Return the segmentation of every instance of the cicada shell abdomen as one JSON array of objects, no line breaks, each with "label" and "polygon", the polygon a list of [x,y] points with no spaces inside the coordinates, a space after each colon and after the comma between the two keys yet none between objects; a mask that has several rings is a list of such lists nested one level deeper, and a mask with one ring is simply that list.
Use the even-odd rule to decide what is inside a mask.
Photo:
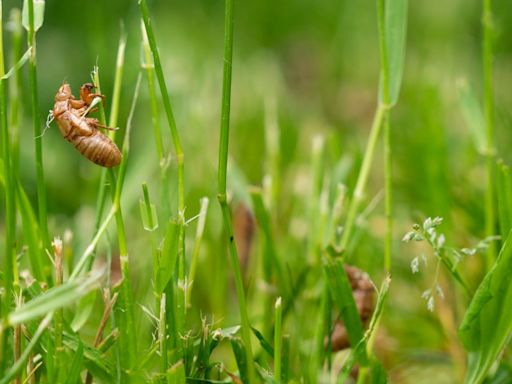
[{"label": "cicada shell abdomen", "polygon": [[108,136],[104,135],[99,132],[95,132],[95,134],[88,136],[76,136],[72,142],[77,150],[88,159],[98,165],[109,168],[119,165],[122,157],[120,152],[116,145]]}]

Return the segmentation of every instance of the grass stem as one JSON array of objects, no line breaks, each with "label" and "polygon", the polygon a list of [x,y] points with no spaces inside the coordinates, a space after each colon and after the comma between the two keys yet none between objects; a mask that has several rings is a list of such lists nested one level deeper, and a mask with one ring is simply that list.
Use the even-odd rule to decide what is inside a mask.
[{"label": "grass stem", "polygon": [[[4,284],[4,292],[0,309],[3,317],[7,316],[13,303],[13,290],[14,284],[17,279],[16,264],[16,237],[15,233],[16,227],[16,210],[14,177],[12,173],[11,160],[11,149],[8,124],[7,119],[7,101],[6,80],[0,80],[0,116],[2,147],[3,167],[3,171],[5,179],[5,202],[6,206],[5,215],[5,253],[4,255],[5,267],[3,275]],[[2,376],[9,363],[10,347],[8,339],[11,332],[7,330],[0,330],[0,376]],[[2,77],[5,73],[3,39],[3,28],[0,28],[0,74]],[[0,0],[0,24],[3,25],[3,19],[2,15],[3,5]]]},{"label": "grass stem", "polygon": [[34,24],[34,0],[27,0],[28,7],[29,27],[27,35],[28,39],[28,45],[31,49],[29,64],[29,78],[31,94],[32,114],[32,118],[34,134],[35,152],[35,160],[37,184],[38,212],[39,224],[44,245],[46,249],[51,249],[47,221],[47,206],[46,189],[44,175],[43,159],[42,136],[41,123],[39,109],[37,70],[36,30]]},{"label": "grass stem", "polygon": [[383,120],[385,116],[387,108],[384,104],[379,104],[376,111],[372,125],[370,134],[364,155],[363,161],[356,183],[352,199],[349,205],[347,216],[340,245],[343,250],[346,250],[349,242],[360,206],[363,199],[366,186],[375,150]]},{"label": "grass stem", "polygon": [[233,26],[234,16],[233,12],[234,4],[234,0],[225,0],[225,7],[224,63],[223,72],[223,78],[221,120],[219,150],[218,175],[218,198],[222,212],[225,232],[229,246],[229,251],[234,272],[235,283],[240,314],[241,319],[242,337],[246,352],[249,383],[255,383],[255,370],[251,343],[250,324],[248,315],[244,288],[242,274],[233,232],[232,221],[230,211],[227,200],[226,185],[227,179],[227,167],[229,140],[231,93],[233,42]]},{"label": "grass stem", "polygon": [[139,6],[145,29],[147,35],[147,39],[152,55],[156,77],[158,82],[169,127],[173,142],[177,164],[178,206],[177,220],[179,227],[178,269],[176,284],[183,286],[178,286],[176,291],[177,299],[176,307],[177,323],[178,332],[182,333],[185,323],[186,301],[185,282],[186,278],[185,269],[185,202],[184,179],[184,154],[169,95],[166,85],[159,53],[147,5],[145,0],[139,0]]},{"label": "grass stem", "polygon": [[[492,0],[483,0],[482,20],[483,32],[482,52],[483,72],[484,107],[486,139],[487,171],[486,179],[487,183],[485,191],[485,235],[488,237],[496,234],[495,191],[494,185],[495,179],[495,161],[494,114],[493,73],[493,46],[492,41],[493,27]],[[496,247],[495,242],[491,242],[486,253],[486,266],[488,271],[492,267],[496,254]]]},{"label": "grass stem", "polygon": [[278,297],[275,303],[275,318],[274,322],[275,326],[274,331],[274,382],[277,384],[281,383],[281,369],[282,347],[282,302],[281,297]]},{"label": "grass stem", "polygon": [[[391,261],[393,226],[393,220],[392,203],[393,199],[392,194],[392,162],[391,139],[390,110],[386,109],[383,117],[384,133],[384,146],[385,190],[385,208],[386,226],[384,250],[384,266],[386,271],[389,272],[391,267]],[[382,102],[385,106],[390,105],[389,82],[390,77],[389,73],[388,44],[386,30],[386,0],[377,0],[378,24],[380,57],[382,96]]]}]

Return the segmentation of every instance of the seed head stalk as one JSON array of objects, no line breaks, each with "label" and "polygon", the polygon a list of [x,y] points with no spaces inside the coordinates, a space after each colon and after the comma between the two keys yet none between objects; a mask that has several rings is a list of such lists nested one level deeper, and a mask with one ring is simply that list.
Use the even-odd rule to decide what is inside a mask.
[{"label": "seed head stalk", "polygon": [[384,128],[384,140],[385,194],[385,206],[386,228],[384,254],[384,263],[385,269],[389,274],[391,267],[392,235],[393,224],[392,199],[392,162],[391,139],[390,112],[389,77],[388,44],[386,34],[386,0],[378,0],[377,6],[378,16],[379,43],[381,63],[382,97],[382,104],[389,107],[385,109],[383,120]]},{"label": "seed head stalk", "polygon": [[233,10],[234,0],[225,0],[225,20],[224,59],[223,78],[222,101],[219,153],[218,174],[218,199],[221,207],[226,235],[233,268],[238,302],[240,313],[242,329],[242,337],[246,350],[248,373],[250,383],[255,383],[255,371],[250,334],[250,324],[248,314],[241,270],[234,237],[230,211],[227,201],[226,185],[227,175],[227,166],[229,139],[230,109],[231,93],[232,65],[233,39],[233,23],[234,17]]}]

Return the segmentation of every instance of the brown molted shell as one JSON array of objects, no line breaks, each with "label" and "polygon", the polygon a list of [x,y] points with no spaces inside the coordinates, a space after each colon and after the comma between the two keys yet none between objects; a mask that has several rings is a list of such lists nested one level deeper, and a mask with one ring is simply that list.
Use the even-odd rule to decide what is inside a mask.
[{"label": "brown molted shell", "polygon": [[98,165],[109,168],[119,165],[122,157],[121,153],[113,141],[108,137],[98,132],[90,136],[79,136],[73,141],[74,147],[87,158]]}]

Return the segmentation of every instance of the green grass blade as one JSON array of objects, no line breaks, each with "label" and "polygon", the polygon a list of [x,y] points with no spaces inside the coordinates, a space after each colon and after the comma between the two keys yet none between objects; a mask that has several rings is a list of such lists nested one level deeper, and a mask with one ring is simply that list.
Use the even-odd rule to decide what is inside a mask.
[{"label": "green grass blade", "polygon": [[38,78],[37,65],[36,31],[41,27],[44,19],[44,8],[45,2],[42,0],[26,0],[22,12],[22,22],[27,31],[28,44],[30,48],[29,73],[29,78],[31,94],[32,114],[32,119],[34,136],[35,154],[35,162],[37,181],[38,214],[39,224],[45,248],[51,249],[48,227],[47,216],[47,201],[43,162],[43,154],[42,135],[39,106]]},{"label": "green grass blade", "polygon": [[168,369],[166,376],[167,380],[167,384],[178,384],[185,383],[185,369],[184,365],[182,361],[180,361]]},{"label": "green grass blade", "polygon": [[[482,64],[484,103],[484,108],[486,140],[486,157],[487,176],[485,192],[485,233],[487,237],[492,236],[496,234],[496,217],[495,194],[495,156],[496,150],[495,145],[495,103],[494,99],[493,40],[493,35],[495,34],[493,17],[492,0],[482,0]],[[486,270],[489,271],[493,265],[497,253],[495,244],[491,242],[487,250],[486,257]]]},{"label": "green grass blade", "polygon": [[362,340],[363,342],[361,346],[357,358],[363,366],[367,364],[368,359],[365,344],[363,340],[363,328],[353,295],[351,285],[344,269],[343,264],[340,259],[327,261],[324,267],[330,288],[332,297],[338,308],[347,330],[349,341],[352,346],[357,346]]},{"label": "green grass blade", "polygon": [[8,79],[16,73],[27,61],[30,57],[32,52],[32,48],[30,46],[27,50],[19,60],[15,63],[13,67],[10,68],[6,74],[1,77],[1,80],[5,80]]},{"label": "green grass blade", "polygon": [[70,324],[71,329],[77,333],[85,324],[93,312],[95,305],[97,295],[97,291],[92,291],[81,298],[78,303],[74,311],[74,316]]},{"label": "green grass blade", "polygon": [[482,109],[478,99],[471,88],[466,81],[463,80],[458,83],[458,98],[464,119],[468,128],[477,151],[481,154],[485,154],[487,147],[485,132],[485,124]]},{"label": "green grass blade", "polygon": [[[22,221],[22,226],[25,237],[28,244],[28,254],[32,273],[38,281],[44,281],[45,279],[43,271],[44,259],[41,257],[42,253],[39,230],[37,220],[29,200],[23,188],[17,179],[16,186],[16,200],[20,208],[19,208]],[[0,159],[0,183],[5,187],[4,163]]]},{"label": "green grass blade", "polygon": [[512,300],[512,285],[510,285],[510,276],[512,272],[512,231],[507,238],[494,265],[481,282],[466,312],[459,329],[459,337],[469,353],[468,369],[465,381],[467,383],[480,383],[496,360],[512,330],[512,308],[509,304]]},{"label": "green grass blade", "polygon": [[74,302],[89,292],[99,287],[99,282],[104,272],[100,271],[92,274],[88,277],[81,279],[77,279],[69,281],[64,284],[50,289],[9,314],[7,319],[8,325],[13,326],[32,320],[51,311],[61,308]]},{"label": "green grass blade", "polygon": [[[379,93],[379,102],[392,106],[396,103],[399,96],[403,73],[406,45],[407,16],[408,0],[387,0],[385,3],[385,26],[386,52],[387,62],[382,65],[383,69],[387,67],[388,75],[381,78]],[[387,92],[385,92],[383,81],[387,76]]]},{"label": "green grass blade", "polygon": [[190,302],[190,296],[195,277],[196,270],[202,244],[208,209],[209,203],[208,197],[204,197],[200,199],[200,209],[198,221],[197,225],[194,245],[192,253],[192,258],[189,271],[188,280],[189,281],[187,302]]},{"label": "green grass blade", "polygon": [[168,224],[163,246],[159,256],[159,263],[155,285],[156,292],[160,294],[164,291],[168,283],[172,277],[175,271],[178,254],[180,226],[177,222],[172,221]]},{"label": "green grass blade", "polygon": [[26,347],[22,355],[10,369],[8,369],[4,376],[0,380],[0,384],[8,384],[18,373],[24,367],[26,362],[32,351],[37,344],[44,331],[49,325],[53,316],[53,312],[49,312],[43,319],[39,325],[37,329],[29,343]]},{"label": "green grass blade", "polygon": [[43,255],[42,245],[38,223],[30,202],[18,179],[16,195],[22,221],[23,232],[28,244],[28,254],[31,268],[31,272],[38,281],[45,281],[45,276],[43,268],[46,263],[46,259]]},{"label": "green grass blade", "polygon": [[276,383],[281,383],[282,353],[282,302],[280,296],[276,301],[275,306],[275,312],[274,349],[274,378]]},{"label": "green grass blade", "polygon": [[264,336],[260,331],[253,327],[251,329],[258,340],[262,348],[269,356],[273,358],[274,356],[274,349],[270,343],[270,342],[266,340]]},{"label": "green grass blade", "polygon": [[250,383],[248,376],[249,374],[248,369],[248,365],[246,353],[246,349],[242,341],[238,338],[232,338],[230,341],[231,345],[239,371],[239,376],[243,384],[244,383]]},{"label": "green grass blade", "polygon": [[[352,351],[346,362],[338,379],[337,383],[344,383],[350,374],[357,361],[357,355],[365,348],[367,343],[371,345],[376,335],[377,328],[383,313],[384,305],[387,299],[391,278],[387,276],[381,286],[378,296],[374,311],[367,330],[364,337]],[[368,368],[371,369],[371,383],[386,383],[386,374],[381,364],[372,355],[370,358],[370,363],[368,367],[361,367],[358,382],[364,382],[367,375]]]},{"label": "green grass blade", "polygon": [[[276,247],[271,227],[271,221],[263,199],[262,189],[253,186],[250,190],[255,215],[259,225],[263,233],[264,241],[264,257],[267,259],[266,264],[272,267],[269,269],[274,271],[276,284],[278,284],[280,289],[280,294],[286,298],[286,299],[290,297],[290,291],[281,261],[276,251]],[[265,276],[268,280],[271,284],[271,276]]]},{"label": "green grass blade", "polygon": [[500,226],[500,234],[502,238],[505,238],[512,228],[512,179],[510,167],[500,161],[498,164],[497,177],[498,215]]},{"label": "green grass blade", "polygon": [[64,332],[64,345],[76,354],[81,344],[83,348],[83,360],[85,368],[96,378],[100,379],[105,382],[109,383],[113,383],[113,369],[112,364],[109,359],[105,356],[97,349],[85,344],[83,344],[78,335]]},{"label": "green grass blade", "polygon": [[84,349],[83,344],[79,338],[78,342],[78,346],[70,366],[65,383],[66,384],[75,384],[79,382],[80,378],[80,374],[83,368],[82,365],[84,353]]}]

